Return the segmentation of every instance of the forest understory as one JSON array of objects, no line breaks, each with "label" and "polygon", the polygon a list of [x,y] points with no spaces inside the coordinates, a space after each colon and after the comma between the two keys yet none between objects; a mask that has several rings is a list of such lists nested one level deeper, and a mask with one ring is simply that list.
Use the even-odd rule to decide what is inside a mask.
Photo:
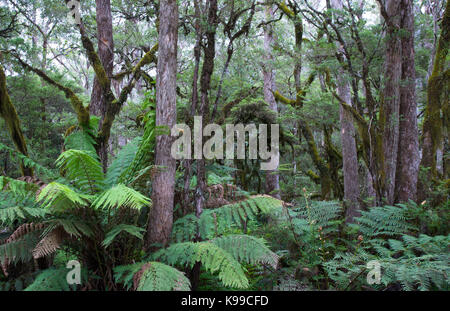
[{"label": "forest understory", "polygon": [[441,0],[99,0],[0,0],[0,291],[436,291],[450,290],[450,148],[449,141],[450,95],[450,2]]}]

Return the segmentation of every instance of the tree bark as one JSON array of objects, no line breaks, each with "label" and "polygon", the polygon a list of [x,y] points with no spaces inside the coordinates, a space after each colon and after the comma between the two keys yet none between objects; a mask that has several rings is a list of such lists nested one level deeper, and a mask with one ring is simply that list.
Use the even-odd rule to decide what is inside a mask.
[{"label": "tree bark", "polygon": [[[215,48],[216,40],[216,31],[218,23],[218,18],[217,14],[218,10],[218,0],[210,0],[208,6],[209,4],[207,23],[208,25],[205,31],[206,43],[203,45],[204,57],[203,65],[200,80],[200,102],[199,113],[203,118],[203,124],[207,124],[210,118],[209,103],[209,93],[211,86],[211,79],[214,69]],[[196,215],[199,217],[203,211],[204,202],[205,200],[204,196],[206,192],[207,184],[206,176],[205,159],[197,160],[197,184],[195,198]]]},{"label": "tree bark", "polygon": [[[360,192],[358,178],[358,161],[355,137],[355,128],[354,128],[352,116],[340,105],[340,115],[341,131],[342,151],[344,184],[344,202],[346,206],[346,223],[352,223],[354,217],[360,217],[360,211],[359,204]],[[345,76],[343,70],[339,70],[338,85],[338,92],[340,97],[351,106],[351,95],[349,82],[345,81]]]},{"label": "tree bark", "polygon": [[[112,21],[111,7],[110,0],[96,0],[96,14],[97,28],[98,50],[98,55],[108,77],[110,80],[113,72],[114,62],[114,47]],[[97,77],[94,80],[89,109],[91,114],[98,116],[100,119],[100,128],[106,113],[106,107],[108,103],[105,97],[104,97],[102,88]],[[106,171],[108,159],[108,151],[107,149],[108,141],[99,141],[98,152],[105,171]]]},{"label": "tree bark", "polygon": [[[264,92],[264,97],[271,110],[278,114],[277,102],[274,96],[274,93],[276,89],[275,80],[275,75],[273,67],[274,58],[272,53],[272,49],[274,42],[273,29],[272,24],[266,24],[264,28],[264,46],[265,56],[264,58],[265,62],[263,66]],[[279,175],[277,171],[266,171],[266,193],[270,194],[277,198],[280,198]],[[268,5],[265,10],[266,14],[266,20],[272,20],[274,15],[272,7]]]},{"label": "tree bark", "polygon": [[394,200],[398,150],[399,132],[400,96],[400,85],[402,65],[401,43],[399,34],[401,14],[401,3],[396,0],[386,0],[386,12],[385,20],[388,26],[387,31],[385,58],[385,70],[383,96],[383,101],[380,113],[383,140],[383,148],[384,166],[381,171],[384,176],[384,187],[383,195],[387,204],[393,204]]},{"label": "tree bark", "polygon": [[[0,116],[4,119],[12,140],[18,151],[24,155],[28,156],[27,146],[20,124],[20,120],[16,110],[10,99],[9,95],[7,91],[6,82],[6,76],[2,66],[0,66]],[[33,172],[32,168],[26,167],[21,161],[20,168],[22,176],[33,176]]]},{"label": "tree bark", "polygon": [[[432,177],[437,177],[436,161],[437,151],[442,142],[443,126],[443,121],[441,118],[441,111],[444,116],[444,124],[448,124],[448,98],[445,100],[444,90],[449,88],[449,70],[445,68],[450,42],[450,1],[447,2],[442,22],[442,31],[439,40],[434,61],[433,70],[428,82],[427,97],[427,104],[423,126],[423,149],[421,165],[426,168],[430,168]],[[447,114],[445,110],[447,108]]]},{"label": "tree bark", "polygon": [[[176,0],[162,0],[160,3],[159,22],[159,55],[157,67],[156,100],[156,126],[166,126],[172,128],[176,122],[176,85],[177,63],[178,21],[178,8]],[[171,146],[174,141],[170,134],[157,136],[156,141],[156,146],[155,165],[159,167],[152,181],[153,190],[152,194],[153,204],[149,217],[146,246],[147,250],[153,244],[157,243],[164,246],[169,242],[173,221],[173,212],[176,162],[171,155]]]},{"label": "tree bark", "polygon": [[417,107],[415,87],[416,87],[415,61],[414,38],[414,4],[412,0],[403,0],[402,5],[402,15],[401,28],[403,32],[401,39],[402,67],[402,82],[400,86],[400,123],[398,155],[396,185],[396,202],[405,202],[416,199],[418,174],[420,159],[418,135]]}]

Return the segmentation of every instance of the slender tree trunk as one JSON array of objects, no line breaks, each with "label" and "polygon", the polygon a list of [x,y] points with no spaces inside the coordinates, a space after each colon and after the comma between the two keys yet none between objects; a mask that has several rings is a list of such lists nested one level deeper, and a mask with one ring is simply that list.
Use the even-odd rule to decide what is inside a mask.
[{"label": "slender tree trunk", "polygon": [[[340,115],[341,131],[342,151],[344,184],[344,199],[346,207],[346,223],[352,223],[354,217],[360,217],[360,211],[359,204],[360,192],[358,178],[358,162],[354,128],[352,116],[340,105]],[[351,95],[349,83],[345,80],[345,76],[343,70],[340,70],[338,80],[338,92],[340,97],[351,106]]]},{"label": "slender tree trunk", "polygon": [[[114,65],[114,46],[113,37],[112,20],[110,0],[96,0],[96,15],[97,27],[98,53],[99,57],[109,79],[111,79]],[[97,78],[95,78],[94,81],[89,109],[91,114],[100,117],[100,127],[101,125],[106,113],[107,100],[103,96],[102,88]],[[106,171],[108,159],[108,151],[107,149],[108,141],[99,141],[98,151],[104,170]]]},{"label": "slender tree trunk", "polygon": [[383,133],[383,148],[384,166],[381,171],[384,176],[384,189],[383,194],[388,204],[392,204],[394,200],[398,150],[399,132],[400,96],[400,88],[402,64],[401,44],[399,31],[400,27],[401,11],[401,2],[396,0],[386,0],[387,25],[388,23],[387,31],[385,61],[385,73],[384,80],[383,101],[380,114]]},{"label": "slender tree trunk", "polygon": [[417,106],[415,90],[416,85],[415,62],[414,58],[415,54],[414,47],[414,14],[413,9],[414,5],[413,0],[403,0],[402,5],[402,13],[403,11],[401,26],[403,33],[401,38],[402,60],[402,81],[400,87],[400,125],[397,169],[396,186],[396,202],[405,202],[416,199],[418,172],[420,159],[418,135],[417,112]]},{"label": "slender tree trunk", "polygon": [[[176,123],[176,85],[177,63],[178,21],[178,8],[176,0],[162,0],[160,3],[159,22],[159,48],[157,70],[156,97],[156,126],[166,126],[172,128]],[[173,212],[176,162],[171,155],[171,146],[174,140],[170,135],[161,135],[156,138],[156,147],[155,164],[159,168],[153,179],[152,185],[153,189],[152,195],[153,203],[150,213],[147,234],[146,248],[155,243],[165,245],[169,242],[173,221]]]},{"label": "slender tree trunk", "polygon": [[[276,89],[275,80],[275,75],[273,67],[274,58],[272,52],[272,47],[274,43],[273,28],[271,24],[267,24],[264,28],[264,46],[265,56],[264,58],[265,62],[263,66],[264,92],[264,97],[266,102],[268,103],[271,110],[278,114],[277,102],[275,98],[273,93]],[[280,198],[279,175],[277,171],[266,171],[266,192],[272,195],[277,198]],[[266,20],[272,20],[274,15],[272,7],[269,5],[265,8],[266,14]],[[277,168],[279,163],[276,164]]]},{"label": "slender tree trunk", "polygon": [[[0,116],[4,119],[12,140],[18,151],[24,155],[28,156],[27,146],[20,124],[20,120],[16,110],[10,99],[9,95],[7,91],[6,82],[6,76],[2,66],[0,66]],[[33,171],[31,168],[27,167],[21,162],[20,164],[21,174],[24,176],[33,176]]]},{"label": "slender tree trunk", "polygon": [[[344,203],[346,207],[346,223],[352,223],[354,217],[360,217],[360,208],[359,204],[360,194],[357,151],[355,137],[355,129],[353,123],[353,119],[349,112],[344,109],[342,105],[340,105],[340,115],[341,131],[342,151],[344,186]],[[348,105],[352,106],[352,98],[350,89],[351,85],[347,79],[344,69],[341,67],[338,71],[337,83],[338,93],[340,98],[345,101]],[[332,7],[342,10],[343,5],[341,0],[332,1]],[[338,53],[343,57],[343,47],[340,45]]]},{"label": "slender tree trunk", "polygon": [[[203,118],[203,124],[208,124],[210,115],[209,104],[209,94],[211,86],[211,79],[214,69],[215,48],[216,40],[216,31],[218,23],[218,18],[217,14],[218,10],[218,0],[210,0],[209,5],[207,23],[208,25],[205,32],[206,38],[206,43],[203,48],[204,52],[204,58],[200,81],[200,102],[199,113]],[[204,202],[205,200],[204,196],[206,192],[207,184],[206,176],[205,159],[197,160],[197,184],[195,198],[196,215],[199,217],[203,211]]]}]

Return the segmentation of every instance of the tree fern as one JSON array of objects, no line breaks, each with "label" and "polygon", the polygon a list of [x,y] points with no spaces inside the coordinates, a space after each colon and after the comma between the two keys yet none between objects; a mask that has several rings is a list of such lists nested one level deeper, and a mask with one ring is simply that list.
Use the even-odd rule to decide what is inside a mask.
[{"label": "tree fern", "polygon": [[92,204],[94,208],[108,209],[115,208],[123,206],[135,209],[139,209],[145,206],[150,204],[151,200],[133,189],[129,188],[122,184],[120,184],[111,188],[98,196]]},{"label": "tree fern", "polygon": [[115,185],[119,183],[119,179],[124,173],[131,164],[134,159],[142,140],[141,136],[134,139],[121,149],[108,168],[105,181],[107,185],[111,186]]},{"label": "tree fern", "polygon": [[77,207],[85,206],[88,204],[91,197],[87,195],[79,193],[70,187],[56,182],[50,183],[42,190],[37,199],[37,201],[41,202],[43,207],[57,212],[61,212]]},{"label": "tree fern", "polygon": [[241,263],[254,264],[266,264],[271,266],[275,269],[277,268],[279,257],[266,246],[266,242],[262,239],[247,235],[228,235],[213,239],[210,241],[234,256],[233,257]]},{"label": "tree fern", "polygon": [[108,232],[106,234],[105,238],[102,243],[102,245],[106,248],[111,245],[114,240],[119,234],[123,232],[127,232],[128,234],[132,235],[141,240],[143,239],[143,232],[145,232],[145,229],[137,227],[132,225],[125,224],[121,224],[117,226],[116,226]]},{"label": "tree fern", "polygon": [[84,192],[88,192],[92,194],[102,189],[104,185],[104,176],[102,167],[97,157],[90,154],[88,151],[76,150],[71,149],[64,152],[60,155],[56,162],[56,165],[63,170],[67,178],[73,182],[76,186],[78,188]]}]

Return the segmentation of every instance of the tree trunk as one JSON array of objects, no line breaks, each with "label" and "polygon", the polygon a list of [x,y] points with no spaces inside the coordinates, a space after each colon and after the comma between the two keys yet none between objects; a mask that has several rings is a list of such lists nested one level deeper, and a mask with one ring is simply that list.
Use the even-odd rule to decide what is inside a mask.
[{"label": "tree trunk", "polygon": [[[277,102],[275,98],[273,93],[276,89],[275,80],[275,74],[273,68],[273,64],[274,60],[272,52],[272,47],[274,43],[273,28],[271,24],[267,24],[264,28],[264,46],[265,56],[264,58],[265,62],[263,66],[264,90],[264,97],[266,102],[269,106],[271,110],[278,114]],[[279,175],[277,171],[266,171],[266,193],[270,194],[277,198],[280,198]],[[274,16],[272,7],[268,5],[265,10],[266,10],[266,20],[272,20]]]},{"label": "tree trunk", "polygon": [[[448,117],[448,100],[443,95],[446,88],[448,89],[449,77],[448,69],[445,67],[450,41],[450,2],[448,0],[442,22],[442,31],[439,40],[434,61],[433,70],[428,82],[427,97],[427,104],[423,126],[423,151],[421,165],[426,168],[430,168],[432,177],[437,177],[436,161],[437,151],[442,142],[442,128],[441,109],[445,118]],[[447,123],[448,119],[443,121]],[[447,114],[445,111],[447,108]]]},{"label": "tree trunk", "polygon": [[[358,178],[358,162],[354,128],[352,116],[340,105],[340,115],[341,131],[342,151],[344,184],[344,202],[346,206],[346,223],[352,223],[354,217],[360,217],[360,211],[359,204],[360,192]],[[351,98],[350,85],[345,79],[344,71],[341,69],[337,80],[339,96],[347,103],[351,106]]]},{"label": "tree trunk", "polygon": [[419,149],[417,115],[417,106],[415,90],[415,81],[416,79],[415,68],[414,31],[414,14],[413,9],[414,5],[412,0],[403,0],[402,7],[402,17],[401,26],[403,33],[401,38],[402,60],[402,82],[400,88],[400,123],[398,155],[396,185],[396,202],[405,202],[416,199],[418,173],[420,158]]},{"label": "tree trunk", "polygon": [[395,183],[397,165],[397,161],[399,134],[400,93],[400,84],[402,65],[401,43],[399,34],[401,6],[400,2],[396,0],[386,0],[387,25],[388,23],[387,32],[385,58],[385,73],[384,80],[383,101],[380,113],[383,139],[383,148],[384,166],[381,171],[384,176],[384,187],[383,195],[389,205],[394,203]]},{"label": "tree trunk", "polygon": [[[113,37],[112,20],[110,0],[96,0],[96,14],[97,28],[98,50],[98,55],[105,70],[108,77],[111,79],[114,65],[114,46]],[[98,116],[100,119],[100,127],[105,116],[106,110],[107,100],[104,98],[102,88],[97,78],[95,78],[94,81],[89,109],[91,114]],[[108,159],[108,151],[107,149],[108,141],[99,141],[98,151],[104,170],[106,171]]]},{"label": "tree trunk", "polygon": [[[6,82],[6,76],[2,66],[0,66],[0,116],[4,119],[12,140],[18,151],[24,155],[28,156],[27,146],[20,124],[20,120],[16,110],[10,99],[9,95],[7,91]],[[22,176],[33,176],[33,172],[32,168],[26,167],[22,161],[20,164],[20,168]]]},{"label": "tree trunk", "polygon": [[[209,5],[207,21],[207,25],[205,33],[206,37],[206,43],[203,47],[204,53],[204,58],[200,81],[200,102],[199,113],[203,118],[203,124],[207,124],[210,118],[209,113],[209,93],[211,86],[211,79],[214,69],[215,48],[216,40],[216,31],[218,23],[218,18],[217,14],[218,10],[218,0],[210,0]],[[205,195],[207,186],[205,162],[203,158],[197,161],[197,184],[195,198],[196,215],[199,217],[203,211],[205,199],[204,195]],[[203,128],[201,130],[203,133]]]},{"label": "tree trunk", "polygon": [[[159,48],[157,70],[156,97],[156,126],[165,126],[172,128],[176,122],[176,85],[177,63],[178,21],[178,8],[176,0],[162,0],[160,3],[159,22]],[[156,146],[155,165],[158,166],[158,170],[154,176],[152,184],[153,190],[152,194],[153,204],[150,212],[147,233],[146,249],[148,249],[153,244],[167,245],[169,241],[171,233],[173,221],[173,212],[176,162],[171,155],[171,146],[174,141],[170,134],[157,136],[156,141]]]}]

